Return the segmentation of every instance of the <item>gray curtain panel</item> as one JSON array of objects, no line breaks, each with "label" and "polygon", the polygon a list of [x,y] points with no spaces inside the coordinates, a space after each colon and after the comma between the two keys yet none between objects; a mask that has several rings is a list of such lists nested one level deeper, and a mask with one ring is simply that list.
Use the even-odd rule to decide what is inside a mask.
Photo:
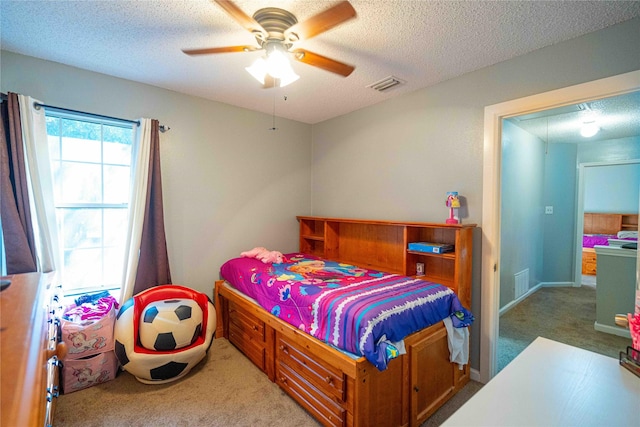
[{"label": "gray curtain panel", "polygon": [[35,248],[35,243],[30,210],[22,138],[22,131],[17,94],[9,92],[6,100],[0,104],[2,118],[0,126],[0,212],[5,246],[7,273],[12,274],[35,272],[37,268]]},{"label": "gray curtain panel", "polygon": [[152,120],[149,172],[146,207],[139,256],[139,261],[133,293],[134,295],[144,290],[154,286],[171,283],[171,278],[166,243],[164,223],[159,143],[159,120]]}]

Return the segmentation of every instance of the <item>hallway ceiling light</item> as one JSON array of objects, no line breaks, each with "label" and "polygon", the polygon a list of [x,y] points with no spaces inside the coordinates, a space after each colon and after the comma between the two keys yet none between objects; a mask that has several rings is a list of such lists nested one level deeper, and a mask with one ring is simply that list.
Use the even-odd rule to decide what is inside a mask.
[{"label": "hallway ceiling light", "polygon": [[589,122],[584,122],[581,128],[580,132],[583,137],[587,138],[591,137],[595,135],[599,132],[600,128],[598,126],[595,122],[596,121],[591,121]]}]

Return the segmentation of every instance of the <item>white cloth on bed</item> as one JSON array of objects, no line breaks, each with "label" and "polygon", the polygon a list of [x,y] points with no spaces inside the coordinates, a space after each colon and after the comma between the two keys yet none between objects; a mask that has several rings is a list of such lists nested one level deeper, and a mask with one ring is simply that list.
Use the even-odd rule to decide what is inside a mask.
[{"label": "white cloth on bed", "polygon": [[619,231],[617,234],[617,238],[620,239],[624,239],[633,238],[638,239],[638,231]]},{"label": "white cloth on bed", "polygon": [[450,353],[450,361],[453,363],[458,363],[462,370],[462,366],[468,364],[469,352],[469,332],[467,327],[459,328],[454,327],[450,317],[446,317],[443,322],[447,331],[448,346]]}]

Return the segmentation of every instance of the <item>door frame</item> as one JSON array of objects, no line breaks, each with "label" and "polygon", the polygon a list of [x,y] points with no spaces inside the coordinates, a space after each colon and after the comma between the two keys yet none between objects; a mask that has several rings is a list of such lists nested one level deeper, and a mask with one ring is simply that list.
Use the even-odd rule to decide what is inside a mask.
[{"label": "door frame", "polygon": [[497,374],[497,343],[499,332],[500,246],[500,206],[501,190],[500,185],[502,149],[501,145],[502,131],[502,119],[554,108],[623,94],[640,90],[640,70],[538,94],[485,107],[484,118],[483,195],[482,222],[481,322],[480,341],[480,381],[486,383]]},{"label": "door frame", "polygon": [[[579,287],[581,282],[577,280],[582,276],[582,245],[584,226],[584,192],[585,194],[584,179],[585,169],[592,167],[615,166],[619,165],[640,164],[640,159],[631,159],[627,160],[600,162],[591,162],[578,164],[578,191],[577,198],[576,237],[576,242],[574,286]],[[640,289],[640,280],[636,279],[637,288]],[[640,263],[640,254],[637,261]]]}]

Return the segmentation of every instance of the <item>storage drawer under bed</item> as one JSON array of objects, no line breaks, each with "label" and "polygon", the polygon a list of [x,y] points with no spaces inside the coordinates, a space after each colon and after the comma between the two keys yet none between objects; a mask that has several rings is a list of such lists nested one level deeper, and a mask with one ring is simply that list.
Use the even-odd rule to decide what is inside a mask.
[{"label": "storage drawer under bed", "polygon": [[231,301],[229,304],[229,341],[239,349],[255,364],[263,371],[267,372],[267,347],[264,321],[263,322],[246,312],[239,311]]},{"label": "storage drawer under bed", "polygon": [[323,424],[333,426],[346,426],[347,412],[345,401],[346,393],[346,379],[343,372],[327,364],[320,364],[305,354],[291,342],[281,335],[276,334],[276,383],[300,404],[317,417]]},{"label": "storage drawer under bed", "polygon": [[331,401],[328,397],[313,386],[295,370],[278,360],[276,367],[276,382],[284,391],[301,405],[317,419],[325,425],[332,426],[346,426],[347,411],[341,406]]}]

